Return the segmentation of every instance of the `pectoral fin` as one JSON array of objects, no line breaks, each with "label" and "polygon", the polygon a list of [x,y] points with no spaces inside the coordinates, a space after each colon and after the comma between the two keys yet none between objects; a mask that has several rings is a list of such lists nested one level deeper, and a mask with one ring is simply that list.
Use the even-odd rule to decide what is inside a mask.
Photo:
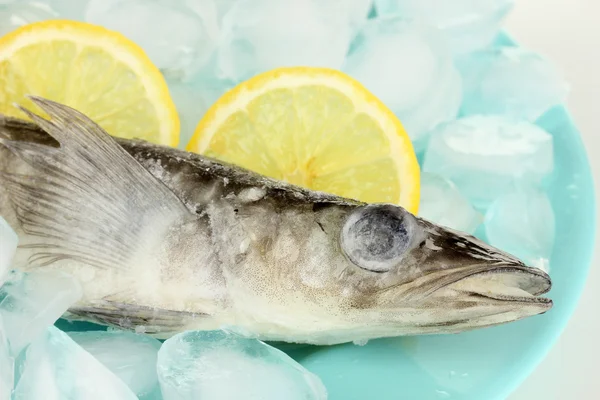
[{"label": "pectoral fin", "polygon": [[193,325],[196,319],[206,318],[206,314],[162,309],[103,300],[94,302],[87,306],[79,307],[72,307],[69,311],[67,318],[76,320],[80,319],[114,327],[126,330],[141,329],[145,333],[159,337],[167,337],[174,333],[178,332],[185,329],[186,325]]}]

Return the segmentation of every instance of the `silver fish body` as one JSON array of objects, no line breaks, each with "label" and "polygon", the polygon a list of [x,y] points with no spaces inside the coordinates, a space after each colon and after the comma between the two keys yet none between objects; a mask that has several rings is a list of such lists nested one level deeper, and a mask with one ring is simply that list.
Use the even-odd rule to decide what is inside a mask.
[{"label": "silver fish body", "polygon": [[31,98],[52,119],[46,120],[24,109],[34,123],[0,116],[0,212],[21,235],[16,267],[27,271],[39,268],[62,270],[80,279],[85,295],[64,317],[132,329],[143,328],[147,333],[163,338],[187,329],[228,329],[261,339],[316,344],[331,344],[402,335],[459,332],[512,321],[549,311],[553,302],[540,296],[551,288],[550,276],[475,238],[425,221],[392,204],[369,204],[303,189],[191,153],[137,141],[114,139],[82,114],[63,105],[38,98]]}]

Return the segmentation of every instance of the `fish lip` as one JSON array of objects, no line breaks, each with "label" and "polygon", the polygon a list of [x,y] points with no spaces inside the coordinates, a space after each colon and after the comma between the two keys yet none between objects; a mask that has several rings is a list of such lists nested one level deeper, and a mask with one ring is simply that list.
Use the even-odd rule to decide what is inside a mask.
[{"label": "fish lip", "polygon": [[417,298],[427,297],[442,289],[455,285],[470,278],[488,274],[514,274],[522,279],[518,288],[523,290],[534,296],[538,296],[548,292],[552,288],[552,283],[549,275],[540,269],[534,267],[530,267],[520,263],[503,262],[491,264],[476,264],[468,266],[459,267],[452,270],[439,271],[430,278],[427,284],[409,289],[409,293]]},{"label": "fish lip", "polygon": [[489,274],[505,274],[509,273],[524,274],[525,277],[532,278],[537,281],[538,285],[524,286],[520,286],[519,288],[526,291],[533,296],[539,296],[550,291],[552,286],[551,278],[547,273],[540,269],[523,265],[511,264],[505,264],[492,267],[482,271],[474,271],[468,275],[464,275],[451,283],[454,283],[477,276]]},{"label": "fish lip", "polygon": [[550,291],[552,286],[551,278],[547,273],[540,269],[524,265],[512,264],[506,264],[492,267],[485,270],[474,271],[471,273],[460,277],[452,282],[448,286],[483,275],[510,274],[521,279],[505,286],[516,287],[530,294],[530,296],[524,296],[512,295],[490,291],[481,292],[477,291],[466,291],[465,293],[472,297],[489,300],[533,305],[534,304],[541,306],[547,310],[553,306],[552,300],[548,298],[540,296]]},{"label": "fish lip", "polygon": [[520,303],[527,304],[538,304],[545,307],[545,308],[549,309],[553,306],[553,302],[550,298],[542,297],[535,295],[529,297],[521,296],[514,296],[499,294],[489,293],[485,294],[476,292],[466,292],[470,297],[474,297],[506,302]]}]

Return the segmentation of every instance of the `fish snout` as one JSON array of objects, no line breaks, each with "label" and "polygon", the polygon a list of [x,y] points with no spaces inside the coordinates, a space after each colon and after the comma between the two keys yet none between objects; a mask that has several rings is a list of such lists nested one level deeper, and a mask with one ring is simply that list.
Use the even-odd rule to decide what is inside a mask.
[{"label": "fish snout", "polygon": [[426,233],[424,242],[431,244],[422,247],[419,251],[423,252],[429,262],[424,275],[422,284],[414,288],[413,295],[424,298],[447,289],[457,292],[487,297],[500,301],[517,301],[537,302],[551,306],[551,300],[537,297],[550,291],[552,284],[550,276],[541,269],[526,265],[523,261],[513,255],[492,246],[472,236],[447,228],[436,226],[428,221],[420,220],[421,225]]},{"label": "fish snout", "polygon": [[484,267],[462,276],[454,282],[448,285],[453,290],[473,296],[501,302],[535,303],[550,309],[553,303],[550,299],[540,296],[550,291],[552,284],[549,275],[540,269],[519,264],[505,264]]}]

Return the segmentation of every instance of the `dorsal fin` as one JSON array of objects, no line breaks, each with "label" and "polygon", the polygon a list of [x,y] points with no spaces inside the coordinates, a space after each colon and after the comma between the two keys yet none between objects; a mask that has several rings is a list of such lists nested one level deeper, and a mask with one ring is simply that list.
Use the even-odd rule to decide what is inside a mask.
[{"label": "dorsal fin", "polygon": [[21,141],[43,144],[54,147],[58,147],[59,143],[46,132],[37,125],[35,123],[18,118],[7,116],[0,114],[0,137],[8,140]]},{"label": "dorsal fin", "polygon": [[165,186],[155,178],[120,146],[100,127],[83,114],[64,105],[37,97],[30,98],[50,117],[49,121],[28,110],[23,109],[30,119],[59,143],[58,147],[12,140],[0,136],[0,143],[33,167],[35,174],[22,174],[5,165],[0,173],[0,181],[4,186],[13,205],[21,230],[29,237],[23,248],[29,250],[28,267],[44,266],[67,258],[102,268],[125,268],[133,257],[146,246],[156,245],[150,239],[154,233],[158,234],[176,221],[191,216],[182,202]]}]

